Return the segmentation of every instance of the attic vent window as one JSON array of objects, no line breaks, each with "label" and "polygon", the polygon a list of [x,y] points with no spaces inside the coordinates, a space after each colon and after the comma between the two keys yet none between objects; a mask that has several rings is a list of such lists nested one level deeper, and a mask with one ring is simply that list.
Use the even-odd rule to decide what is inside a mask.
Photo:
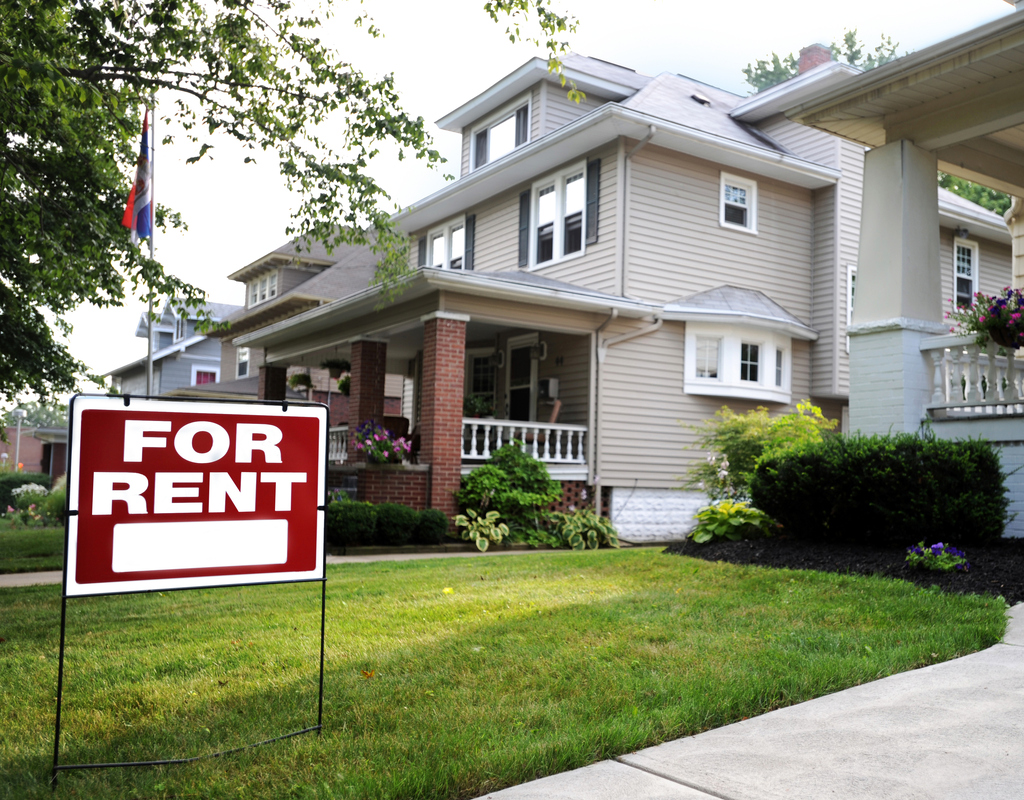
[{"label": "attic vent window", "polygon": [[707,107],[711,107],[711,100],[707,97],[699,93],[695,93],[690,97],[695,101],[700,104]]}]

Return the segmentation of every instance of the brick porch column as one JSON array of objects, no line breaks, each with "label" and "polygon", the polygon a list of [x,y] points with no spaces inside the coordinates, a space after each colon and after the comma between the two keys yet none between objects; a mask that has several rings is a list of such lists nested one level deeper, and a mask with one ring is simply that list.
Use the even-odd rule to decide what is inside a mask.
[{"label": "brick porch column", "polygon": [[259,369],[258,390],[257,399],[282,401],[286,398],[287,382],[287,372],[285,367],[261,365]]},{"label": "brick porch column", "polygon": [[439,509],[450,516],[456,515],[458,507],[453,493],[459,489],[462,445],[462,405],[463,397],[466,324],[470,318],[465,315],[442,312],[435,312],[424,317],[424,335],[420,429],[421,435],[420,463],[431,464],[430,507]]},{"label": "brick porch column", "polygon": [[[359,340],[352,343],[351,352],[350,394],[348,400],[348,422],[350,433],[367,420],[373,420],[379,424],[383,424],[387,346],[387,342],[370,340]],[[352,449],[348,457],[353,461],[365,461],[365,455]]]}]

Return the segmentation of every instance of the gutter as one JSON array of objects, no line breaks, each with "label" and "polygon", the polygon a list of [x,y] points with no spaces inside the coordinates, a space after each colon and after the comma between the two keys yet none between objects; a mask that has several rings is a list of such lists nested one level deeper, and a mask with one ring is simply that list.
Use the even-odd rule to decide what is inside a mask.
[{"label": "gutter", "polygon": [[641,329],[618,335],[602,341],[599,338],[598,349],[598,359],[600,363],[604,362],[609,348],[630,340],[654,333],[662,327],[664,322],[664,318],[660,316],[655,316],[653,323]]}]

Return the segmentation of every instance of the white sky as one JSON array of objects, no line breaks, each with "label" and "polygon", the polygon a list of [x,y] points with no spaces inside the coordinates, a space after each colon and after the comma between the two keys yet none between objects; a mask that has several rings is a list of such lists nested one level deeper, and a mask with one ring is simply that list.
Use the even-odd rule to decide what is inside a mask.
[{"label": "white sky", "polygon": [[[1005,0],[857,0],[848,4],[827,0],[739,0],[712,2],[685,0],[573,0],[554,0],[556,7],[568,8],[580,18],[580,30],[571,40],[574,51],[620,64],[649,75],[673,71],[743,95],[750,93],[741,68],[773,51],[785,55],[817,41],[828,45],[852,27],[871,50],[884,32],[899,44],[899,53],[917,50],[1010,13],[1014,10]],[[338,46],[345,59],[371,76],[393,72],[407,112],[426,118],[437,147],[452,163],[448,171],[458,172],[459,134],[439,131],[433,123],[538,53],[527,45],[513,45],[483,11],[483,0],[445,0],[429,3],[406,0],[369,0],[364,4],[335,0],[337,17],[321,38]],[[241,152],[223,141],[212,152],[214,160],[186,167],[184,160],[193,152],[181,145],[156,149],[154,188],[157,201],[181,213],[191,229],[186,233],[156,234],[156,255],[168,271],[205,289],[211,301],[242,304],[244,287],[224,277],[285,242],[291,202],[272,156],[264,153],[258,165],[243,165]],[[145,355],[145,340],[134,336],[135,325],[146,304],[136,299],[122,309],[81,308],[72,315],[71,352],[100,374]],[[442,175],[415,162],[381,155],[371,170],[399,205],[407,205],[443,186]],[[375,41],[350,23],[362,10],[372,15],[385,37]],[[126,197],[132,179],[125,176]]]}]

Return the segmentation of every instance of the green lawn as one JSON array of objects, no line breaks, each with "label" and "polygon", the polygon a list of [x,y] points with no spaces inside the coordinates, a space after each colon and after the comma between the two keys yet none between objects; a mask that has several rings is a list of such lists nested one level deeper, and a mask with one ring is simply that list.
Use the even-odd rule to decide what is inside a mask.
[{"label": "green lawn", "polygon": [[63,570],[64,528],[60,528],[28,528],[8,529],[0,528],[0,574],[5,573]]},{"label": "green lawn", "polygon": [[[1003,603],[990,598],[936,594],[899,581],[715,564],[645,549],[331,566],[328,584],[324,732],[185,766],[66,772],[61,776],[61,795],[90,798],[467,798],[723,724],[891,674],[963,655],[995,643],[1005,630]],[[298,584],[71,600],[68,606],[62,757],[64,763],[182,757],[234,747],[305,727],[315,720],[320,584]],[[49,798],[59,625],[59,586],[0,589],[0,798]]]}]

